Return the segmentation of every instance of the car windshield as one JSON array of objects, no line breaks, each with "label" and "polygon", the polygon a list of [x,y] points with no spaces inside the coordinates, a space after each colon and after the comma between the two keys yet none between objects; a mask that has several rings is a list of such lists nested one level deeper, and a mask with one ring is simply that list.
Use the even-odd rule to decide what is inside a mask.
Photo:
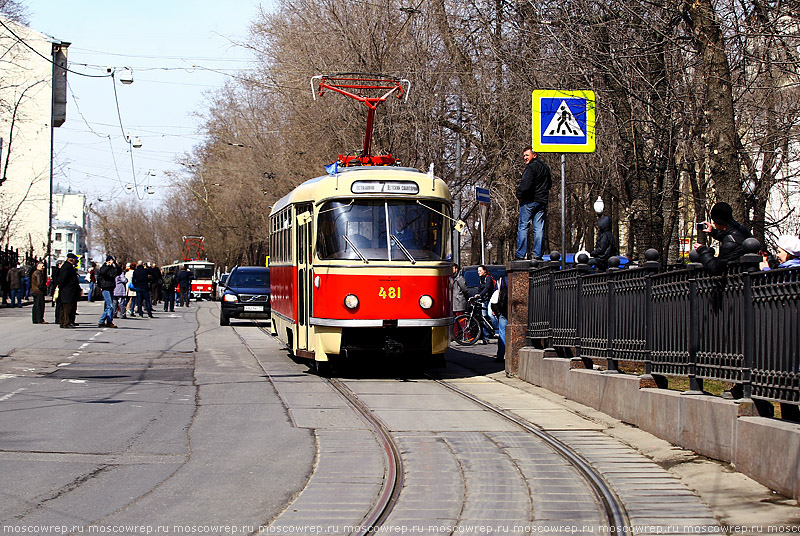
[{"label": "car windshield", "polygon": [[385,260],[420,261],[445,260],[450,258],[450,220],[443,214],[449,214],[449,209],[442,202],[430,201],[369,200],[337,200],[326,202],[319,210],[316,250],[321,259]]},{"label": "car windshield", "polygon": [[238,270],[233,272],[230,276],[227,285],[231,287],[269,287],[270,281],[269,271],[265,269],[263,270]]}]

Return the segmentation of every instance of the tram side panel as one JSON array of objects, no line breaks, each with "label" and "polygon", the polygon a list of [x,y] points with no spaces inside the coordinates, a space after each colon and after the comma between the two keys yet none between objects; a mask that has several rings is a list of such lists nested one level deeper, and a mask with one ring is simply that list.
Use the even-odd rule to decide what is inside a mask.
[{"label": "tram side panel", "polygon": [[296,289],[297,273],[297,267],[293,265],[270,265],[271,305],[271,321],[273,333],[283,342],[287,344],[294,353],[295,350],[297,315],[297,293]]}]

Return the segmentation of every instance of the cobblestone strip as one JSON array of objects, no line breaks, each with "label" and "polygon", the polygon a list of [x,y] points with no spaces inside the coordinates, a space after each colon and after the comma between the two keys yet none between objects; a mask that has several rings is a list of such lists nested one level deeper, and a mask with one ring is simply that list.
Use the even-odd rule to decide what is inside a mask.
[{"label": "cobblestone strip", "polygon": [[719,533],[721,529],[710,509],[675,477],[642,454],[622,444],[617,440],[597,431],[553,431],[553,435],[568,445],[601,472],[622,500],[628,512],[635,534],[684,534]]},{"label": "cobblestone strip", "polygon": [[458,460],[463,474],[466,490],[464,504],[456,530],[456,534],[485,534],[491,532],[513,532],[516,527],[528,527],[532,519],[532,510],[530,489],[523,475],[510,457],[483,432],[447,432],[440,435],[447,441]]},{"label": "cobblestone strip", "polygon": [[371,432],[364,430],[318,430],[319,451],[318,464],[306,487],[297,498],[262,534],[291,534],[295,535],[312,534],[349,534],[360,524],[380,493],[385,471],[385,462],[379,446]]},{"label": "cobblestone strip", "polygon": [[405,467],[404,486],[396,505],[382,527],[400,534],[405,528],[409,534],[450,534],[446,529],[456,525],[463,506],[465,491],[464,482],[459,464],[451,450],[443,439],[432,433],[418,432],[392,434],[401,449]]},{"label": "cobblestone strip", "polygon": [[592,490],[575,468],[536,437],[524,432],[513,433],[489,433],[491,438],[519,467],[530,487],[534,519],[531,532],[540,533],[599,534],[606,518],[603,509]]}]

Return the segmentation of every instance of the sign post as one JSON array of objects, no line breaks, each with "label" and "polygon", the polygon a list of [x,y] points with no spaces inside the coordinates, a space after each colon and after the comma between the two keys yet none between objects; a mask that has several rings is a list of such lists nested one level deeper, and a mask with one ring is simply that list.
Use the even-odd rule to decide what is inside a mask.
[{"label": "sign post", "polygon": [[485,264],[485,222],[490,202],[490,191],[485,188],[476,187],[476,199],[480,206],[480,218],[481,240],[481,264]]},{"label": "sign post", "polygon": [[565,205],[566,153],[590,153],[595,151],[595,96],[593,91],[585,90],[533,90],[532,95],[532,148],[536,153],[561,152],[561,259],[562,269],[565,265],[566,253],[566,210]]}]

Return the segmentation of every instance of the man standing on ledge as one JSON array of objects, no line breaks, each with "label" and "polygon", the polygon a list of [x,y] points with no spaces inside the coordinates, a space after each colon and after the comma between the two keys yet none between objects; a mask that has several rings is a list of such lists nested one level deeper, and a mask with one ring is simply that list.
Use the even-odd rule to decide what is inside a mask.
[{"label": "man standing on ledge", "polygon": [[520,203],[520,211],[518,224],[515,259],[526,259],[528,252],[528,229],[533,221],[533,258],[542,260],[543,238],[545,217],[550,188],[552,184],[550,168],[539,159],[537,153],[529,146],[523,153],[526,166],[522,174],[520,183],[516,190],[516,196]]}]

